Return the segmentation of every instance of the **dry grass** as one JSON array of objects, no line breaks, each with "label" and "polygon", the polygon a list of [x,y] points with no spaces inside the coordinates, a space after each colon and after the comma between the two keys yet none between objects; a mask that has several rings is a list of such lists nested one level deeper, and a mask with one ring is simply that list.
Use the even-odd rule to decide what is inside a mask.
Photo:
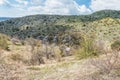
[{"label": "dry grass", "polygon": [[[11,51],[3,51],[3,53],[1,53],[4,57],[5,62],[0,64],[2,65],[0,71],[1,69],[3,73],[0,74],[0,76],[1,80],[40,80],[100,80],[101,76],[103,80],[112,79],[113,79],[112,75],[116,74],[115,79],[116,80],[119,78],[119,71],[117,72],[115,71],[119,69],[120,63],[118,59],[120,59],[116,53],[111,54],[113,55],[107,54],[99,55],[101,56],[97,58],[93,57],[94,58],[94,62],[91,58],[88,58],[80,60],[76,60],[75,57],[76,56],[63,57],[61,56],[61,52],[59,48],[59,46],[55,46],[49,45],[47,47],[47,52],[51,52],[50,56],[51,55],[55,55],[50,57],[48,60],[44,54],[46,51],[45,46],[36,46],[31,47],[31,45],[18,45],[20,46],[15,45],[11,45],[10,47]],[[107,75],[109,74],[104,74],[104,75],[98,70],[102,70],[103,72],[107,72],[111,74]],[[45,63],[46,64],[41,64],[40,59],[43,59]],[[30,62],[33,61],[32,63],[36,63],[31,65]],[[14,64],[19,64],[20,66],[13,65]],[[89,50],[87,49],[84,50],[88,50],[88,51],[85,52],[89,52]],[[90,51],[93,51],[93,49],[90,49]],[[91,42],[88,44],[92,44],[92,42]],[[24,70],[24,72],[20,71],[23,70]],[[91,46],[89,45],[88,45],[89,47]],[[90,62],[93,61],[93,63]],[[23,68],[21,69],[20,67],[21,67]],[[87,46],[86,44],[85,47]],[[33,50],[32,52],[30,51]],[[60,62],[57,61],[62,61]],[[108,76],[111,75],[110,77]],[[2,57],[1,59],[3,59]],[[103,56],[104,55],[104,58]],[[71,58],[72,57],[74,58]],[[6,63],[8,64],[5,64]],[[9,64],[11,65],[8,65]]]},{"label": "dry grass", "polygon": [[21,76],[20,76],[22,73],[22,71],[19,71],[20,67],[16,65],[10,64],[0,64],[0,80],[21,80]]}]

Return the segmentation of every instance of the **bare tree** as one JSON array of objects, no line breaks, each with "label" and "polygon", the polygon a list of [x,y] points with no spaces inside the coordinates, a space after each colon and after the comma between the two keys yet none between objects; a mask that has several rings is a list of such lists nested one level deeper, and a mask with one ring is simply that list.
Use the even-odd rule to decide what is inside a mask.
[{"label": "bare tree", "polygon": [[31,50],[32,56],[31,54],[30,64],[34,65],[38,65],[43,64],[45,63],[43,57],[43,53],[40,49],[41,45],[42,44],[40,40],[36,40],[32,38],[31,38],[27,40],[28,44],[31,46]]},{"label": "bare tree", "polygon": [[95,65],[96,67],[97,68],[104,73],[105,73],[109,74],[112,70],[116,68],[120,68],[120,58],[119,51],[115,51],[117,50],[110,52],[104,52],[104,55],[106,55],[102,58],[92,58],[91,63],[92,63],[94,67]]}]

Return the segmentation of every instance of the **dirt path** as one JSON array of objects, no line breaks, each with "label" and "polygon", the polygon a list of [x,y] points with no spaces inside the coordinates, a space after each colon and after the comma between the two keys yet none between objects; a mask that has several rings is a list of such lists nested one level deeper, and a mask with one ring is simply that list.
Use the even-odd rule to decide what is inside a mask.
[{"label": "dirt path", "polygon": [[52,64],[42,65],[42,67],[40,66],[36,66],[26,67],[26,73],[30,73],[25,76],[26,77],[25,80],[84,80],[79,78],[81,78],[87,75],[89,75],[95,72],[96,70],[97,72],[97,68],[90,63],[89,59],[85,60],[81,60],[79,61],[77,60],[69,61],[65,61],[60,63]]},{"label": "dirt path", "polygon": [[[87,59],[80,60],[76,60],[72,58],[68,60],[68,58],[66,61],[58,63],[50,64],[46,64],[46,65],[26,67],[25,74],[26,72],[26,76],[24,76],[24,80],[120,80],[120,76],[115,76],[114,74],[108,75],[107,74],[105,75],[101,74],[100,76],[98,72],[99,68],[98,68],[92,65],[94,64],[91,63],[92,59],[91,58]],[[102,60],[104,56],[103,56],[98,59],[101,60]]]}]

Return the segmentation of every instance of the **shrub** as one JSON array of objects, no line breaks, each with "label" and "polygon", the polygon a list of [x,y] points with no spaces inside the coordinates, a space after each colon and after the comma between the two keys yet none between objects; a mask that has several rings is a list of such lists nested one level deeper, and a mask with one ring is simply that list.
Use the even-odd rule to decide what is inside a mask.
[{"label": "shrub", "polygon": [[119,51],[120,49],[120,40],[118,40],[114,42],[111,46],[112,49],[115,50]]},{"label": "shrub", "polygon": [[25,40],[27,41],[26,42],[31,48],[31,52],[30,50],[31,54],[31,58],[27,61],[30,65],[37,65],[44,64],[45,63],[43,57],[43,52],[41,52],[41,41],[39,40],[37,40],[33,38],[29,38]]},{"label": "shrub", "polygon": [[98,58],[95,58],[91,60],[91,63],[94,65],[92,66],[96,66],[100,71],[101,72],[103,73],[101,74],[109,74],[114,70],[120,69],[120,52],[119,54],[120,48],[120,41],[115,41],[115,43],[114,41],[112,45],[111,43],[111,47],[113,51],[105,51],[104,53],[104,57],[102,59]]},{"label": "shrub", "polygon": [[22,61],[23,60],[21,55],[17,53],[15,54],[11,54],[10,58],[15,61]]},{"label": "shrub", "polygon": [[30,47],[31,45],[31,53],[33,53],[33,52],[37,46],[38,49],[41,45],[41,41],[39,40],[37,40],[33,38],[29,38],[27,39],[26,40],[26,45],[27,43]]},{"label": "shrub", "polygon": [[8,37],[6,35],[0,34],[0,48],[7,50],[8,50],[8,45],[7,40],[8,42]]},{"label": "shrub", "polygon": [[38,50],[37,52],[33,53],[30,60],[30,64],[33,65],[37,65],[44,64],[45,63],[42,55]]},{"label": "shrub", "polygon": [[118,51],[114,51],[110,53],[107,53],[109,52],[104,53],[105,57],[101,59],[99,58],[93,58],[91,61],[92,65],[99,69],[102,74],[108,74],[113,70],[115,70],[120,69],[120,59],[119,52]]},{"label": "shrub", "polygon": [[89,37],[85,35],[83,36],[82,37],[80,44],[80,49],[79,49],[76,51],[77,55],[77,56],[79,59],[86,58],[92,56],[97,56],[98,53],[98,49],[95,47],[94,42],[95,41],[94,38]]}]

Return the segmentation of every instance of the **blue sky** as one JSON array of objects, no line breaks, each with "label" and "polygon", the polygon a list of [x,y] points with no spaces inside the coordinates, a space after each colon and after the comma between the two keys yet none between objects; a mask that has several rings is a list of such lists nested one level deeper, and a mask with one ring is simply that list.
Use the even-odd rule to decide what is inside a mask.
[{"label": "blue sky", "polygon": [[0,17],[17,17],[29,15],[40,14],[49,14],[53,15],[51,14],[66,15],[77,15],[90,14],[96,11],[107,9],[118,10],[120,10],[120,5],[119,7],[120,1],[120,0],[0,0]]},{"label": "blue sky", "polygon": [[74,0],[80,5],[86,5],[88,8],[91,2],[91,0]]}]

